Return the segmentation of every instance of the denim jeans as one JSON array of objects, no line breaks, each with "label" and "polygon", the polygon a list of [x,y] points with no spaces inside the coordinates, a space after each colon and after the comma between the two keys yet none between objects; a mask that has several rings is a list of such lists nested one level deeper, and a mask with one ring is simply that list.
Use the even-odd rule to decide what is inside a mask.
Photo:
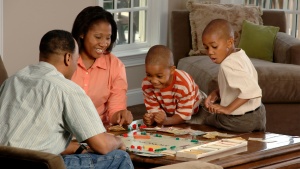
[{"label": "denim jeans", "polygon": [[126,151],[120,150],[115,150],[105,155],[90,153],[80,154],[64,155],[62,156],[67,169],[132,169],[134,168],[131,160],[130,157]]}]

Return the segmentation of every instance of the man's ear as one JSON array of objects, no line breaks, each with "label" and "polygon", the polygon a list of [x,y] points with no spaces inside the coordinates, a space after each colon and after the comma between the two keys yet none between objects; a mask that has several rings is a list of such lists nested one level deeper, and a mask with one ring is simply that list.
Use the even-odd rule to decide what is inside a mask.
[{"label": "man's ear", "polygon": [[69,53],[65,53],[64,58],[64,63],[67,67],[68,66],[72,63],[70,63],[72,59],[72,55]]}]

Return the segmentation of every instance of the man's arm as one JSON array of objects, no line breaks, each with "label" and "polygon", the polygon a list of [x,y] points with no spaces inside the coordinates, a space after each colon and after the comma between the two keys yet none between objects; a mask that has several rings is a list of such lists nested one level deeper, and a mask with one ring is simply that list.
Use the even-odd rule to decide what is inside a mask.
[{"label": "man's arm", "polygon": [[126,147],[120,138],[117,137],[112,134],[105,133],[101,133],[90,138],[85,141],[91,149],[95,152],[102,154],[106,154],[116,149],[120,149],[125,150],[126,148]]}]

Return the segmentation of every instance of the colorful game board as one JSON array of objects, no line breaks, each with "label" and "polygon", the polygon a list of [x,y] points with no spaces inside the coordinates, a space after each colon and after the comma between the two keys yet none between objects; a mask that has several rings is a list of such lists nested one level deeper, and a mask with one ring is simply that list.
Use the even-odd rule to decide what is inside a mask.
[{"label": "colorful game board", "polygon": [[145,131],[132,131],[127,134],[123,134],[119,136],[122,140],[126,146],[127,151],[135,153],[135,154],[150,157],[157,157],[165,155],[171,155],[179,157],[191,158],[196,159],[222,153],[230,150],[237,149],[241,147],[247,147],[247,141],[243,139],[239,138],[229,138],[211,142],[207,141],[203,141],[180,137],[163,135],[155,133],[148,133]]},{"label": "colorful game board", "polygon": [[138,153],[145,153],[151,155],[155,154],[160,155],[162,154],[175,155],[177,151],[183,150],[189,148],[201,145],[207,143],[206,141],[202,141],[185,138],[171,136],[163,135],[155,133],[148,133],[145,131],[132,131],[127,134],[119,135],[126,146],[128,151]]}]

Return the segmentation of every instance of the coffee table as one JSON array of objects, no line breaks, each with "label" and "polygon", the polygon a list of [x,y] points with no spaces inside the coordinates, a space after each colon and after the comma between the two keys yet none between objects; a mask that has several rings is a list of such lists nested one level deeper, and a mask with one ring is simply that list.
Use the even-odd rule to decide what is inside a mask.
[{"label": "coffee table", "polygon": [[[245,169],[246,168],[296,168],[300,167],[300,137],[296,136],[291,136],[267,132],[238,133],[231,132],[219,130],[215,128],[204,125],[187,124],[173,125],[176,127],[188,129],[199,130],[207,132],[211,131],[215,131],[236,135],[233,137],[241,137],[249,141],[247,147],[242,148],[234,150],[211,157],[207,157],[196,159],[219,165],[225,168]],[[153,157],[145,157],[136,155],[132,153],[129,153],[135,167],[136,168],[151,168],[166,165],[188,161],[195,160],[195,159],[186,158],[173,156]],[[248,140],[250,138],[262,138],[265,142],[259,141],[252,141]],[[111,132],[117,135],[123,134],[129,131],[122,131],[120,132]],[[201,136],[197,136],[197,140],[209,140]],[[214,139],[210,139],[210,141],[216,141],[223,138],[218,137]],[[140,120],[132,122],[132,124],[136,123],[140,123]],[[189,135],[185,135],[184,137],[192,137]],[[167,134],[161,132],[158,134]],[[172,135],[171,133],[166,135]]]}]

